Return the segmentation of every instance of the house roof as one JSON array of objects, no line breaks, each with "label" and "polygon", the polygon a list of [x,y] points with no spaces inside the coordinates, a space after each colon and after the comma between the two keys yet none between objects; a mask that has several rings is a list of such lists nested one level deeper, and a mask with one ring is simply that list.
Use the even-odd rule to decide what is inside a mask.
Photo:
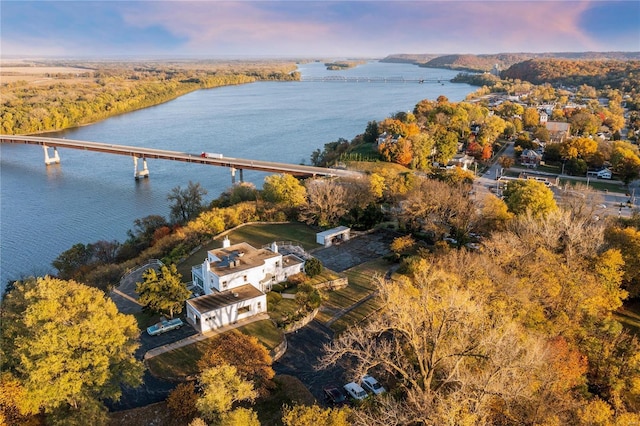
[{"label": "house roof", "polygon": [[266,259],[283,256],[268,249],[257,249],[247,243],[244,242],[232,245],[226,248],[221,248],[208,251],[212,255],[219,260],[210,263],[211,270],[219,277],[242,270],[248,270],[263,265]]},{"label": "house roof", "polygon": [[187,304],[191,305],[196,310],[201,313],[209,312],[221,308],[235,304],[239,302],[252,299],[260,296],[264,294],[252,285],[250,284],[246,284],[227,291],[220,292],[202,296],[187,300]]},{"label": "house roof", "polygon": [[547,121],[546,124],[546,129],[551,132],[568,132],[570,127],[570,124],[565,122]]},{"label": "house roof", "polygon": [[321,232],[317,233],[316,235],[320,237],[324,237],[324,238],[333,236],[338,235],[350,230],[350,228],[345,226],[340,226],[335,228],[334,228]]}]

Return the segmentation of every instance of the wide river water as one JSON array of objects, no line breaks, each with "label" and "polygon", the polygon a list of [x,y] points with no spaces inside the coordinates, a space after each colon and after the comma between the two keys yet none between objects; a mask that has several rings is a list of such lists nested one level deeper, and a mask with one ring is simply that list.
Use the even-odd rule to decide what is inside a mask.
[{"label": "wide river water", "polygon": [[[409,64],[387,64],[373,61],[345,71],[327,71],[323,64],[317,62],[299,65],[303,82],[262,82],[197,91],[163,104],[111,118],[98,123],[57,133],[53,135],[70,139],[157,148],[198,154],[204,151],[242,158],[308,164],[312,152],[341,137],[349,140],[364,131],[369,120],[379,121],[398,111],[409,111],[421,100],[445,95],[452,101],[459,101],[476,89],[468,85],[448,82],[458,73],[448,70],[422,68]],[[154,214],[169,216],[167,194],[176,186],[186,187],[190,181],[198,182],[209,192],[205,199],[209,201],[231,186],[230,170],[223,168],[161,160],[148,160],[150,179],[133,180],[133,159],[124,156],[60,149],[61,165],[44,166],[44,153],[38,146],[1,144],[0,152],[0,287],[10,280],[56,272],[50,264],[59,254],[77,243],[90,243],[102,240],[124,240],[135,219]],[[305,82],[304,78],[326,76],[384,77],[427,80],[421,84],[414,82],[373,83]],[[261,187],[265,173],[244,171],[244,179]]]}]

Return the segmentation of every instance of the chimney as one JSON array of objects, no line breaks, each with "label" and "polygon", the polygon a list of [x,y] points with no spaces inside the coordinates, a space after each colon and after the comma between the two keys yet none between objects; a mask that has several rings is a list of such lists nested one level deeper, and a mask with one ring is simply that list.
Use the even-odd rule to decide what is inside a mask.
[{"label": "chimney", "polygon": [[225,236],[223,240],[223,244],[222,248],[226,248],[230,247],[230,241],[228,237],[229,236]]},{"label": "chimney", "polygon": [[275,241],[274,241],[271,246],[271,251],[275,253],[278,253],[278,247]]}]

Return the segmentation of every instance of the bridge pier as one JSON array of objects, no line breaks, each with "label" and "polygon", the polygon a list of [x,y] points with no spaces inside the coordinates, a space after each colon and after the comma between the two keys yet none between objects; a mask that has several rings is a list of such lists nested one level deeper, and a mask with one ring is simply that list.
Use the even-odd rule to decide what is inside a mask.
[{"label": "bridge pier", "polygon": [[45,165],[55,164],[59,164],[60,162],[60,158],[57,149],[57,147],[53,147],[53,157],[49,157],[49,150],[47,146],[46,145],[42,145],[44,150],[45,161]]},{"label": "bridge pier", "polygon": [[149,174],[149,171],[147,165],[146,159],[142,156],[143,164],[143,168],[142,170],[138,170],[138,157],[133,156],[134,166],[134,178],[137,180],[141,178],[148,178]]},{"label": "bridge pier", "polygon": [[243,169],[237,169],[234,167],[230,167],[231,175],[231,179],[232,185],[235,184],[236,180],[235,182],[236,171],[239,171],[239,178],[241,183],[244,182],[243,177]]}]

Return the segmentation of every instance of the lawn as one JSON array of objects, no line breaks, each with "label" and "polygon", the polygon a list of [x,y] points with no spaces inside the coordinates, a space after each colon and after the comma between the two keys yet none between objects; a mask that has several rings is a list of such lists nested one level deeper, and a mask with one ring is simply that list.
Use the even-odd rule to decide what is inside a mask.
[{"label": "lawn", "polygon": [[[153,375],[161,378],[173,380],[182,380],[189,376],[199,373],[196,366],[197,362],[205,352],[209,346],[215,343],[215,339],[209,338],[184,347],[178,348],[172,351],[161,354],[146,361],[148,366]],[[265,320],[249,324],[236,330],[248,335],[255,336],[267,349],[271,350],[281,343],[283,338],[283,333],[269,320]]]},{"label": "lawn", "polygon": [[[382,259],[378,259],[359,265],[346,271],[345,272],[350,283],[345,288],[333,291],[324,292],[324,297],[323,306],[316,319],[324,323],[328,322],[332,318],[334,314],[343,309],[347,309],[359,301],[373,293],[376,289],[373,279],[374,275],[384,275],[389,267],[388,263]],[[350,325],[358,323],[365,318],[372,312],[379,308],[379,303],[375,298],[369,300],[343,316],[334,322],[331,326],[333,330],[338,332],[343,330]]]}]

